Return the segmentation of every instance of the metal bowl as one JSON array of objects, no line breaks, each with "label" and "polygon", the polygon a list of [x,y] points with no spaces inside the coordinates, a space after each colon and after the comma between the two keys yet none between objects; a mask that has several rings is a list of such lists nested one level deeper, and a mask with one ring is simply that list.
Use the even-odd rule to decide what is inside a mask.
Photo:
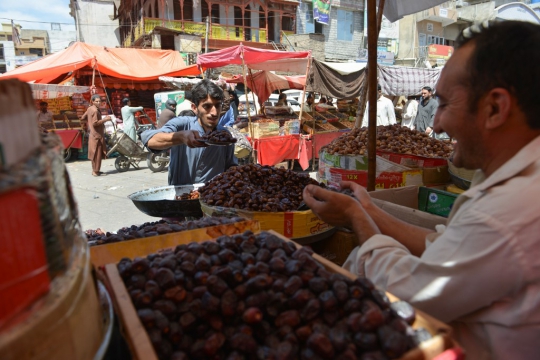
[{"label": "metal bowl", "polygon": [[202,217],[203,215],[199,199],[189,200],[174,200],[177,195],[184,194],[204,186],[204,184],[193,184],[195,185],[168,186],[152,188],[136,192],[127,196],[140,211],[150,216],[159,217]]}]

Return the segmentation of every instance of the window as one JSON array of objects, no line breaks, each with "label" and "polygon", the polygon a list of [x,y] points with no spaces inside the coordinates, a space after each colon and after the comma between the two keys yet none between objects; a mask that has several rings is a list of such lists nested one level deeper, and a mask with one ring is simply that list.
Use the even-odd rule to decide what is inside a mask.
[{"label": "window", "polygon": [[441,45],[445,45],[445,39],[441,37],[436,36],[428,35],[428,45],[434,44]]},{"label": "window", "polygon": [[4,51],[3,44],[0,44],[0,60],[4,60],[5,59],[4,56]]},{"label": "window", "polygon": [[352,41],[353,29],[353,12],[339,9],[337,11],[337,40]]},{"label": "window", "polygon": [[29,51],[30,54],[34,54],[39,56],[43,56],[43,49],[30,48]]},{"label": "window", "polygon": [[311,3],[300,3],[303,5],[302,7],[305,12],[305,26],[304,33],[308,34],[310,33],[314,33],[315,31],[315,26],[313,16],[313,7]]}]

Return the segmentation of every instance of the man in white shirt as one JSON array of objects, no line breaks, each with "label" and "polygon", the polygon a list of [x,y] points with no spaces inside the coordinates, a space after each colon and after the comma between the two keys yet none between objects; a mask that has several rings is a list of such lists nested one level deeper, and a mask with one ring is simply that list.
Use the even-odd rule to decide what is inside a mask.
[{"label": "man in white shirt", "polygon": [[[378,286],[452,326],[456,338],[466,351],[469,359],[536,359],[540,353],[540,219],[540,106],[534,91],[540,81],[540,25],[525,22],[505,21],[472,26],[462,32],[455,52],[442,70],[437,89],[440,104],[434,120],[434,132],[445,132],[456,140],[453,161],[456,166],[478,170],[470,188],[456,200],[446,227],[435,232],[408,224],[388,214],[374,205],[366,191],[361,186],[348,182],[342,183],[342,187],[352,189],[358,201],[346,196],[309,186],[304,191],[304,200],[317,215],[331,225],[352,227],[360,244],[350,255],[344,267],[371,280]],[[507,65],[518,63],[519,67]]]},{"label": "man in white shirt", "polygon": [[[377,108],[377,126],[383,126],[396,124],[396,120],[394,106],[391,100],[387,98],[382,95],[382,89],[379,83],[377,86],[378,91]],[[368,127],[368,116],[369,102],[368,102],[365,110],[364,117],[362,123],[362,127]]]},{"label": "man in white shirt", "polygon": [[401,125],[410,129],[414,129],[415,121],[418,110],[418,102],[414,96],[409,96],[407,102],[402,102],[403,106],[402,119]]}]

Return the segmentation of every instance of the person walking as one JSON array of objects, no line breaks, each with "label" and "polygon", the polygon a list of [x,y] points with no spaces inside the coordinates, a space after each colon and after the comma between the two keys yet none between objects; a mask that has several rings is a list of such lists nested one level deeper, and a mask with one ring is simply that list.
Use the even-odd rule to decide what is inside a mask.
[{"label": "person walking", "polygon": [[124,98],[122,101],[124,106],[122,107],[121,112],[124,128],[123,130],[133,141],[137,142],[136,131],[138,126],[135,120],[134,114],[138,111],[143,111],[143,107],[131,107],[131,103],[129,98]]},{"label": "person walking", "polygon": [[415,121],[415,129],[421,132],[425,133],[429,135],[433,132],[433,124],[435,115],[437,111],[438,106],[438,102],[433,96],[433,91],[431,87],[426,86],[421,89],[421,96],[422,98],[418,106],[418,110],[417,115]]},{"label": "person walking", "polygon": [[[377,126],[384,126],[396,124],[396,119],[394,107],[392,101],[384,96],[383,97],[381,85],[379,84],[377,85],[378,93],[378,97],[376,105],[377,107]],[[364,113],[364,117],[362,123],[362,127],[368,127],[368,120],[369,102],[368,102]]]},{"label": "person walking", "polygon": [[106,148],[104,136],[105,136],[105,128],[104,124],[108,121],[112,121],[110,116],[103,117],[99,108],[101,101],[100,95],[96,94],[91,97],[91,102],[92,104],[83,115],[81,119],[87,121],[89,133],[88,150],[88,157],[91,161],[92,165],[92,176],[103,176],[107,175],[100,171],[102,159],[106,157]]}]

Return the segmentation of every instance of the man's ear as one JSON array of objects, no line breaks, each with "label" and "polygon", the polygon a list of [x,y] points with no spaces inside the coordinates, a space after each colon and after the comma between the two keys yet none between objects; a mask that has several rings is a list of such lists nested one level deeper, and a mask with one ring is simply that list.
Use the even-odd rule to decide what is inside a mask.
[{"label": "man's ear", "polygon": [[505,124],[511,111],[513,99],[510,93],[505,88],[494,88],[488,92],[488,93],[481,101],[481,107],[486,116],[485,129],[494,129]]},{"label": "man's ear", "polygon": [[192,111],[196,114],[198,114],[198,110],[196,105],[193,103],[191,103],[191,107]]}]

